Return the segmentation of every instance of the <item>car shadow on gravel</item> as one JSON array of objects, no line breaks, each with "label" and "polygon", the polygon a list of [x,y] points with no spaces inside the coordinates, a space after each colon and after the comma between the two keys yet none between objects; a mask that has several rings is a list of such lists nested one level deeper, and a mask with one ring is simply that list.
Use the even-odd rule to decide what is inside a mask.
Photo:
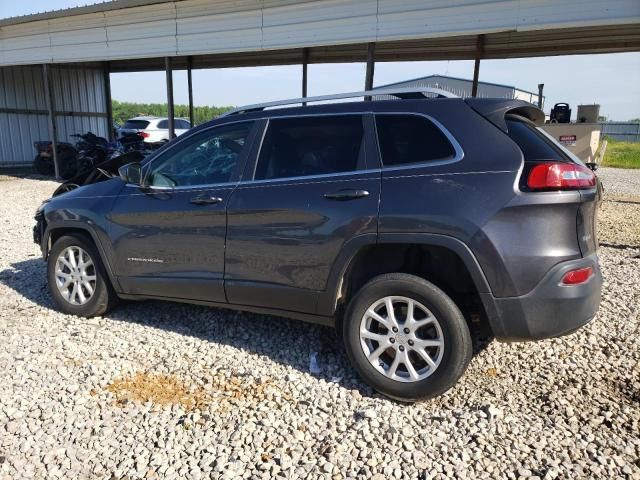
[{"label": "car shadow on gravel", "polygon": [[[180,303],[150,300],[137,302],[133,301],[122,302],[105,317],[113,320],[134,323],[200,339],[215,344],[224,344],[259,355],[263,355],[274,361],[329,382],[335,382],[349,389],[356,389],[364,396],[379,396],[376,392],[358,378],[349,363],[340,339],[332,328],[274,316]],[[46,285],[46,265],[39,256],[25,261],[13,263],[10,268],[0,271],[0,282],[41,307],[55,309]],[[481,331],[482,335],[474,335],[474,356],[484,350],[491,342],[491,338]],[[233,365],[234,370],[244,369],[245,365]]]}]

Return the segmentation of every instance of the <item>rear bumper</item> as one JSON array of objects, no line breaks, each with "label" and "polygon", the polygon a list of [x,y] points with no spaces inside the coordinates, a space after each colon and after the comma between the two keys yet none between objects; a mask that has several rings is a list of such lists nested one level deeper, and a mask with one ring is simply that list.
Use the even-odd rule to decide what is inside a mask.
[{"label": "rear bumper", "polygon": [[[489,294],[482,294],[482,299],[494,334],[497,339],[505,341],[518,341],[551,338],[568,334],[587,324],[596,314],[600,303],[602,279],[597,257],[594,253],[586,258],[564,262],[552,268],[532,291],[523,296],[503,298],[496,298]],[[561,284],[561,279],[567,271],[589,266],[594,267],[594,275],[584,284],[568,286]]]}]

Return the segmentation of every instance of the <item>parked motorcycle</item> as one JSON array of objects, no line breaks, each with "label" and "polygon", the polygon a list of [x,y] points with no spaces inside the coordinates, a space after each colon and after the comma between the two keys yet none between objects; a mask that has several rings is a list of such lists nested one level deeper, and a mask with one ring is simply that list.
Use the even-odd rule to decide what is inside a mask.
[{"label": "parked motorcycle", "polygon": [[136,150],[131,150],[123,154],[113,156],[96,165],[91,169],[80,172],[72,178],[64,182],[53,192],[52,197],[65,193],[81,186],[108,180],[114,177],[118,176],[118,169],[122,166],[129,163],[142,161],[145,156],[143,152]]},{"label": "parked motorcycle", "polygon": [[[75,146],[66,142],[57,143],[57,148],[60,177],[64,180],[69,180],[84,172],[89,172],[106,160],[131,151],[141,151],[146,157],[148,153],[142,138],[136,134],[129,134],[122,137],[116,142],[110,144],[105,138],[97,136],[91,132],[83,134],[75,134],[70,136],[77,138]],[[52,142],[46,141],[39,141],[34,143],[37,153],[33,163],[37,172],[44,175],[54,175],[54,170]]]},{"label": "parked motorcycle", "polygon": [[[57,155],[61,178],[70,178],[77,170],[77,151],[72,144],[65,142],[61,142],[57,144]],[[34,166],[37,172],[43,175],[53,175],[55,171],[53,160],[53,153],[52,142],[48,141],[37,141],[33,143],[37,153],[34,162]]]}]

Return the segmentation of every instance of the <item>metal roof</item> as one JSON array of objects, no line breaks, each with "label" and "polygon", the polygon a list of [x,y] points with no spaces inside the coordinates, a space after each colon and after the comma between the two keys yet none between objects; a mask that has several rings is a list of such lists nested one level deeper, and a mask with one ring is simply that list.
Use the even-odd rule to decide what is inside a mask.
[{"label": "metal roof", "polygon": [[0,27],[9,25],[13,25],[41,20],[47,20],[52,19],[92,13],[105,12],[119,9],[150,5],[162,3],[167,3],[168,0],[112,0],[88,5],[55,10],[0,19]]},{"label": "metal roof", "polygon": [[162,69],[161,58],[175,56],[177,69],[181,58],[193,56],[194,68],[290,64],[302,62],[302,47],[310,48],[310,63],[364,61],[367,42],[376,42],[376,61],[383,61],[475,58],[477,34],[486,35],[482,58],[503,58],[580,53],[597,53],[640,50],[640,1],[635,0],[455,0],[251,0],[119,0],[113,2],[0,20],[0,65],[111,61],[114,71]]},{"label": "metal roof", "polygon": [[[434,78],[440,78],[454,80],[464,82],[471,84],[474,83],[472,79],[436,74],[424,76],[379,86],[375,89],[393,87],[410,84],[414,82],[426,80]],[[484,81],[478,81],[478,85],[487,85],[509,89],[516,90],[538,96],[537,93],[522,89],[514,86]]]}]

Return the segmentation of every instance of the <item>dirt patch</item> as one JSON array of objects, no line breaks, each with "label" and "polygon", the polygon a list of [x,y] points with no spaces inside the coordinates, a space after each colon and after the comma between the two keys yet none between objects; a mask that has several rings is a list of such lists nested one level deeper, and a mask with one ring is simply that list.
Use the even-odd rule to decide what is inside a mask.
[{"label": "dirt patch", "polygon": [[117,379],[107,386],[106,390],[114,394],[118,405],[123,406],[132,401],[143,403],[152,402],[157,405],[165,406],[179,404],[186,410],[199,409],[207,406],[209,402],[209,396],[200,387],[191,387],[174,375],[156,374],[143,372],[139,372],[134,375]]},{"label": "dirt patch", "polygon": [[211,393],[215,396],[219,406],[219,410],[223,412],[227,411],[235,406],[260,403],[265,401],[273,403],[279,407],[292,400],[292,396],[287,392],[282,390],[280,386],[270,377],[257,378],[233,376],[228,377],[222,374],[211,377]]},{"label": "dirt patch", "polygon": [[[274,402],[279,406],[292,400],[291,395],[280,388],[271,377],[258,378],[233,376],[227,376],[220,373],[207,379],[207,387],[191,386],[174,375],[157,374],[145,372],[139,372],[133,375],[119,378],[108,385],[105,390],[115,395],[116,399],[116,405],[123,406],[130,402],[144,403],[149,402],[162,406],[175,405],[180,405],[186,410],[203,409],[215,402],[219,410],[227,411],[235,406],[260,403],[265,401]],[[91,392],[92,396],[96,396],[97,392]]]}]

